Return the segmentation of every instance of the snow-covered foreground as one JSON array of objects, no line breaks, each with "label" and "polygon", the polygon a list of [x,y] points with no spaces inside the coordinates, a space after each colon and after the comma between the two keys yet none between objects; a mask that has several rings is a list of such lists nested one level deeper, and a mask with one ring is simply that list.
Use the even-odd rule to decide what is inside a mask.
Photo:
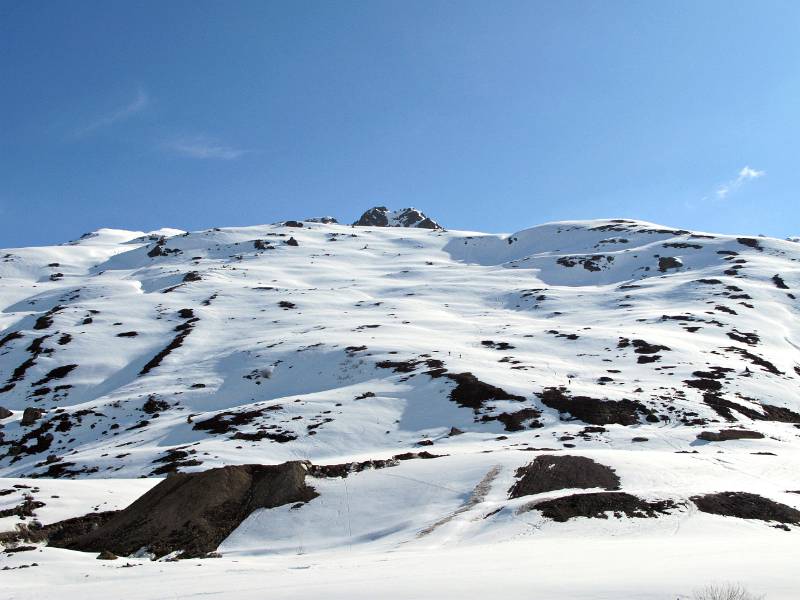
[{"label": "snow-covered foreground", "polygon": [[[300,507],[285,506],[252,513],[220,547],[221,558],[168,562],[131,558],[99,562],[94,555],[46,547],[2,556],[5,597],[17,599],[54,597],[107,598],[124,592],[125,598],[319,598],[479,598],[500,593],[505,598],[648,598],[659,599],[690,598],[692,589],[711,582],[736,581],[773,599],[795,599],[800,582],[795,568],[798,546],[796,527],[786,532],[767,523],[701,513],[687,500],[693,494],[732,489],[750,491],[796,505],[788,489],[798,488],[798,451],[756,455],[740,440],[722,453],[703,446],[696,455],[671,452],[603,449],[569,454],[586,456],[615,469],[625,490],[646,498],[671,498],[684,503],[679,510],[656,519],[574,519],[562,524],[542,517],[536,510],[523,510],[533,497],[508,499],[516,468],[540,453],[515,450],[480,451],[467,445],[445,458],[406,461],[395,467],[351,473],[347,478],[309,478],[320,496]],[[72,481],[21,478],[0,480],[1,489],[21,485],[37,486],[35,496],[48,503],[38,514],[44,522],[122,506],[154,485],[154,479],[132,480],[84,479]],[[563,490],[537,495],[538,499],[563,496],[580,490]],[[764,447],[779,451],[780,442],[772,440]]]},{"label": "snow-covered foreground", "polygon": [[[220,558],[159,563],[133,557],[99,562],[90,554],[47,547],[0,555],[3,587],[12,598],[75,596],[149,598],[233,597],[450,598],[688,598],[693,588],[716,581],[739,581],[770,599],[797,597],[800,581],[793,569],[800,545],[791,510],[800,508],[800,326],[800,245],[790,241],[681,231],[639,221],[603,220],[547,224],[507,236],[453,231],[308,223],[147,234],[103,229],[65,246],[0,250],[0,408],[0,533],[36,519],[45,524],[127,506],[172,472],[197,472],[226,465],[312,462],[306,482],[318,495],[305,503],[290,503],[250,513],[219,545]],[[587,457],[619,478],[618,486],[558,486],[517,497],[511,491],[536,457]],[[643,503],[667,503],[649,515],[612,509],[589,516],[560,517],[542,504],[611,490]],[[696,498],[720,492],[752,493],[791,511],[784,521],[708,513]]]},{"label": "snow-covered foreground", "polygon": [[501,598],[525,600],[621,600],[671,600],[691,598],[694,588],[711,581],[737,581],[772,600],[795,600],[798,589],[796,538],[765,530],[745,536],[730,531],[719,535],[677,533],[669,536],[601,537],[585,536],[543,540],[529,539],[451,549],[424,547],[381,553],[342,550],[309,555],[207,559],[164,563],[130,559],[106,562],[78,553],[54,549],[2,559],[10,566],[38,561],[39,567],[1,573],[4,596],[10,600],[39,600],[43,598],[77,598],[95,600],[123,597],[132,600],[166,600],[204,598],[249,600],[386,599],[397,600],[428,599]]}]

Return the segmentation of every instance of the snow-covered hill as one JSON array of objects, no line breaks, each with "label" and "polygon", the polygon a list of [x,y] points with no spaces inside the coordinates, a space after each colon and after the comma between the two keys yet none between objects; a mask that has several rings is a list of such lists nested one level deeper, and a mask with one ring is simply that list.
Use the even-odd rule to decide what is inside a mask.
[{"label": "snow-covered hill", "polygon": [[[673,534],[735,536],[755,527],[753,548],[785,543],[799,534],[789,519],[779,528],[700,510],[691,498],[719,492],[747,492],[792,508],[800,507],[798,471],[800,424],[800,246],[790,240],[693,232],[625,219],[549,223],[505,236],[428,227],[416,218],[410,227],[350,226],[310,221],[190,232],[100,230],[62,246],[0,250],[0,396],[2,435],[0,474],[8,478],[73,478],[79,481],[10,479],[0,508],[17,506],[24,489],[10,485],[38,485],[38,517],[45,522],[83,514],[100,506],[119,509],[171,471],[196,472],[226,465],[311,461],[310,481],[319,496],[301,506],[286,505],[254,512],[219,547],[224,556],[331,552],[355,546],[371,551],[494,544],[531,538],[550,541],[618,536],[657,540]],[[611,507],[622,519],[570,518],[562,523],[538,503],[576,494],[574,486],[512,496],[523,467],[539,456],[583,456],[616,472],[619,490],[642,502],[668,502],[645,519]],[[0,520],[0,531],[19,521],[12,513]],[[70,552],[48,549],[56,561]],[[344,465],[344,479],[329,465]]]}]

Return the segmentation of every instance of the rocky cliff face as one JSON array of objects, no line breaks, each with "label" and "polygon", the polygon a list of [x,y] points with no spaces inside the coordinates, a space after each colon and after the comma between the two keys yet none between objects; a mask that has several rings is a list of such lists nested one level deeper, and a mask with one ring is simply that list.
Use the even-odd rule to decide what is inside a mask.
[{"label": "rocky cliff face", "polygon": [[420,211],[414,208],[406,208],[395,211],[390,210],[386,207],[382,206],[376,206],[366,211],[362,215],[353,225],[358,226],[399,227],[411,227],[429,229],[443,229],[440,225]]}]

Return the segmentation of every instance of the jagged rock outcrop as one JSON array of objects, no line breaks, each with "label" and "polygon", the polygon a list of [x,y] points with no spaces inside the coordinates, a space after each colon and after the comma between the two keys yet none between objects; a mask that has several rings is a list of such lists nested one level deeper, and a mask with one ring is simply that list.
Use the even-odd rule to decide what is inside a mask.
[{"label": "jagged rock outcrop", "polygon": [[51,540],[51,545],[90,552],[110,551],[118,555],[130,555],[143,548],[157,557],[178,551],[186,558],[201,556],[213,551],[250,513],[259,508],[272,508],[291,503],[306,502],[319,495],[305,483],[307,468],[303,462],[295,461],[276,465],[238,465],[212,469],[198,473],[181,473],[168,477],[133,503],[96,528],[82,535],[58,541]]},{"label": "jagged rock outcrop", "polygon": [[420,211],[414,208],[406,208],[395,211],[390,210],[384,206],[376,206],[366,211],[362,215],[353,225],[358,226],[399,227],[410,227],[430,229],[443,229],[440,225]]}]

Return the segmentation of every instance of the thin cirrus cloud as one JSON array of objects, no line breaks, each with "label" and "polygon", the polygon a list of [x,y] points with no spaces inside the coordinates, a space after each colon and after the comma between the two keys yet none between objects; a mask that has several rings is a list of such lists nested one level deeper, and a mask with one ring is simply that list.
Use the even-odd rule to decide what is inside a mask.
[{"label": "thin cirrus cloud", "polygon": [[164,147],[169,151],[176,155],[188,158],[201,159],[234,160],[247,153],[249,151],[229,146],[211,138],[200,135],[198,136],[176,138],[165,143]]},{"label": "thin cirrus cloud", "polygon": [[150,105],[150,98],[147,92],[143,89],[139,88],[134,98],[128,103],[111,112],[96,119],[88,125],[80,129],[75,132],[76,137],[83,137],[91,134],[99,130],[107,128],[126,120],[143,111]]},{"label": "thin cirrus cloud", "polygon": [[763,177],[766,173],[762,170],[757,170],[745,165],[739,172],[737,177],[719,186],[716,191],[716,196],[719,200],[725,199],[732,193],[740,188],[749,181]]}]

